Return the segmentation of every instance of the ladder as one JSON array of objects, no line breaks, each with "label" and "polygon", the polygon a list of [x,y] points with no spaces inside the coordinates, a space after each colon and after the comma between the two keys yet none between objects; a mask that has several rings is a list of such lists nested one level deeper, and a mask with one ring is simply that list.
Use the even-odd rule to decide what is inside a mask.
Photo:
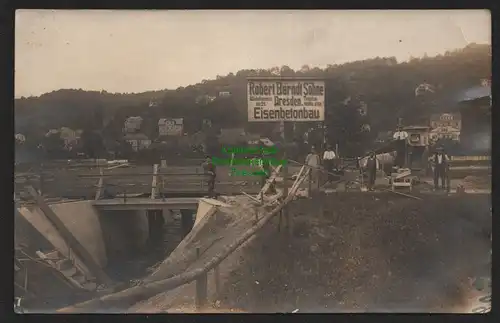
[{"label": "ladder", "polygon": [[77,288],[89,291],[95,291],[99,285],[96,282],[94,277],[90,277],[82,270],[76,266],[72,260],[64,257],[58,250],[54,250],[47,253],[44,253],[38,250],[36,253],[40,258],[42,260],[63,275],[66,280],[73,286]]}]

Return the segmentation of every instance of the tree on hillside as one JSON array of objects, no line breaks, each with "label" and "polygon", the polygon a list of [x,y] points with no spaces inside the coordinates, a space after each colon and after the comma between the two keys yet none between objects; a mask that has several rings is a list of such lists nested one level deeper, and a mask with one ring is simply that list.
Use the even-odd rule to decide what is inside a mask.
[{"label": "tree on hillside", "polygon": [[[153,96],[158,104],[150,118],[169,117],[184,117],[190,133],[201,129],[202,120],[209,117],[219,128],[245,126],[253,131],[267,132],[272,126],[246,125],[247,114],[246,99],[246,77],[251,76],[270,76],[278,74],[282,76],[305,76],[322,77],[326,79],[326,113],[329,136],[343,142],[348,150],[363,150],[353,147],[360,142],[359,136],[371,137],[371,134],[359,134],[363,122],[352,109],[347,109],[343,102],[350,97],[354,106],[364,100],[369,106],[369,123],[372,133],[394,129],[398,118],[402,118],[406,124],[420,123],[432,114],[451,108],[457,93],[478,83],[480,79],[491,77],[491,46],[471,44],[465,48],[433,57],[416,58],[406,62],[399,62],[393,57],[382,57],[340,64],[330,64],[324,69],[308,66],[296,71],[286,65],[257,70],[247,68],[213,80],[207,80],[182,88],[133,94],[114,94],[105,92],[74,90],[59,90],[36,97],[16,99],[16,129],[24,133],[20,126],[27,128],[34,124],[43,125],[45,131],[63,126],[81,130],[91,107],[102,107],[103,114],[112,109],[117,109],[116,120],[132,115],[142,115],[150,112],[149,103]],[[196,102],[199,95],[215,96],[221,88],[230,92],[232,97],[201,104]],[[415,89],[424,82],[433,86],[434,93],[424,91],[424,96],[415,96]],[[124,119],[114,121],[114,135],[119,136]],[[306,131],[311,125],[303,125]]]},{"label": "tree on hillside", "polygon": [[88,130],[84,130],[81,136],[83,151],[88,158],[99,158],[104,157],[105,150],[104,146],[103,139],[98,132],[86,129]]}]

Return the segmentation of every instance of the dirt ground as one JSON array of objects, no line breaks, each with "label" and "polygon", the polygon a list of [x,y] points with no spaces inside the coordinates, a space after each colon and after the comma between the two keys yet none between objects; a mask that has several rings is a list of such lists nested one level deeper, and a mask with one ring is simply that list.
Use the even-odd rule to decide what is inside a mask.
[{"label": "dirt ground", "polygon": [[[291,236],[277,230],[277,225],[268,225],[245,251],[238,269],[234,270],[225,284],[219,304],[221,308],[235,308],[250,312],[291,312],[297,309],[301,312],[381,311],[402,312],[451,312],[464,305],[469,295],[471,277],[490,275],[491,226],[490,195],[470,195],[466,197],[448,196],[425,196],[423,201],[408,199],[391,194],[349,193],[335,193],[311,200],[299,200],[289,207],[293,215],[293,228]],[[323,205],[323,214],[320,216],[320,205]]]}]

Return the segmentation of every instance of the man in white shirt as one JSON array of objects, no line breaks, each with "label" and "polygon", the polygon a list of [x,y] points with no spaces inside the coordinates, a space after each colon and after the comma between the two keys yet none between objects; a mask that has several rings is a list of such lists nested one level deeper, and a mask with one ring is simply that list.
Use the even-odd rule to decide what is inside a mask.
[{"label": "man in white shirt", "polygon": [[408,138],[408,134],[407,132],[403,130],[402,126],[398,126],[396,131],[393,135],[393,139],[395,143],[396,152],[395,165],[396,166],[401,168],[404,167],[405,161],[407,138]]},{"label": "man in white shirt", "polygon": [[397,131],[394,133],[393,138],[395,140],[406,140],[408,137],[408,133],[406,131],[405,132],[401,126],[398,126]]},{"label": "man in white shirt", "polygon": [[323,155],[323,164],[325,169],[328,173],[328,182],[332,181],[333,177],[332,172],[333,174],[333,169],[335,161],[336,156],[333,150],[331,145],[328,145]]},{"label": "man in white shirt", "polygon": [[444,149],[441,147],[437,147],[434,155],[431,161],[434,167],[434,186],[435,190],[439,190],[439,181],[441,178],[441,188],[444,190],[447,184],[446,178],[447,180],[448,163],[449,159],[447,155],[444,153]]}]

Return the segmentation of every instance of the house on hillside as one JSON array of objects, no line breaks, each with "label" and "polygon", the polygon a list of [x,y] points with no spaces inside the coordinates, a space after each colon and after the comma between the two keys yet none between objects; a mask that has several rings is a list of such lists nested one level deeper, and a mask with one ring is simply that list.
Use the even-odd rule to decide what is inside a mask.
[{"label": "house on hillside", "polygon": [[207,104],[214,101],[216,98],[216,96],[208,95],[199,95],[195,100],[196,103],[199,104]]},{"label": "house on hillside", "polygon": [[82,130],[74,130],[70,128],[66,127],[61,127],[59,133],[60,133],[60,137],[64,142],[64,148],[67,150],[71,150],[76,147],[79,143],[81,136],[83,132]]},{"label": "house on hillside", "polygon": [[226,98],[231,96],[231,92],[227,91],[222,91],[218,92],[218,97],[221,98]]},{"label": "house on hillside", "polygon": [[447,139],[455,141],[459,141],[462,122],[460,113],[443,113],[441,114],[435,114],[431,115],[430,122],[430,137],[431,141],[435,142],[441,139]]},{"label": "house on hillside", "polygon": [[167,136],[183,136],[184,122],[183,118],[161,118],[158,122],[158,134],[160,137]]},{"label": "house on hillside", "polygon": [[22,134],[21,133],[17,133],[16,135],[15,133],[15,139],[16,143],[21,144],[22,144],[26,141],[26,137]]},{"label": "house on hillside", "polygon": [[138,151],[148,148],[151,144],[152,141],[144,134],[142,133],[128,133],[122,138],[131,145],[133,150],[137,152]]},{"label": "house on hillside", "polygon": [[124,125],[123,132],[126,133],[132,133],[137,132],[141,129],[142,121],[143,123],[143,118],[139,116],[132,116],[134,117],[129,117],[125,120]]},{"label": "house on hillside", "polygon": [[246,138],[248,146],[249,145],[260,145],[261,143],[261,136],[257,134],[246,134]]}]

